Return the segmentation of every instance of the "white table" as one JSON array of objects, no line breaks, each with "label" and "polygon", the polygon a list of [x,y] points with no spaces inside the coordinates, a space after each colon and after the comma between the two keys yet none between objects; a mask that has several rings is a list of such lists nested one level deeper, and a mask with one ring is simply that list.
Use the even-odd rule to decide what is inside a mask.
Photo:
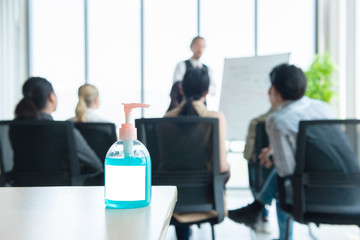
[{"label": "white table", "polygon": [[73,239],[119,239],[130,240],[165,239],[166,232],[172,215],[177,198],[177,189],[173,186],[154,186],[152,189],[152,201],[149,207],[134,209],[106,209],[104,202],[104,187],[18,187],[0,188],[0,239],[9,240],[17,239],[21,240],[34,239],[38,240],[43,239],[60,239],[64,240]]}]

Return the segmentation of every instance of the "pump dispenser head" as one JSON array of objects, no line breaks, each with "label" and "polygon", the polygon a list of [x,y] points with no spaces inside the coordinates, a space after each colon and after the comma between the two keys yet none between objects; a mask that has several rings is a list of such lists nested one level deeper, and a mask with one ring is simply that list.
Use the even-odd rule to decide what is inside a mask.
[{"label": "pump dispenser head", "polygon": [[141,107],[146,108],[150,106],[151,105],[139,103],[131,103],[127,104],[123,103],[121,104],[124,105],[125,117],[125,123],[123,124],[121,124],[121,128],[119,130],[119,134],[120,140],[136,140],[137,138],[137,131],[135,127],[135,125],[132,121],[131,116],[132,109]]}]

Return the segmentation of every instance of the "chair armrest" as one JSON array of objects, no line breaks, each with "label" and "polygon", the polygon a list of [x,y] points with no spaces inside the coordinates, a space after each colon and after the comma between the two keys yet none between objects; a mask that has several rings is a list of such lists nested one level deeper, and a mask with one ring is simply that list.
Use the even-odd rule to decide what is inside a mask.
[{"label": "chair armrest", "polygon": [[230,172],[225,172],[227,173],[223,173],[214,176],[214,189],[215,203],[215,208],[217,212],[218,216],[218,222],[224,221],[223,220],[225,216],[224,199],[224,192],[225,184],[228,180],[230,177]]},{"label": "chair armrest", "polygon": [[288,213],[291,213],[292,209],[292,206],[286,203],[286,198],[285,181],[287,180],[291,180],[291,177],[280,177],[278,174],[277,176],[277,187],[279,203],[282,210]]},{"label": "chair armrest", "polygon": [[215,180],[218,180],[216,182],[218,181],[223,183],[223,185],[221,186],[225,187],[225,185],[228,181],[230,177],[230,172],[226,172],[224,173],[220,173]]},{"label": "chair armrest", "polygon": [[[292,215],[295,220],[299,222],[304,223],[304,217],[303,215],[305,203],[304,193],[304,189],[302,186],[304,181],[303,176],[293,175],[288,176],[284,177],[277,176],[277,183],[279,199],[280,206],[282,210],[291,215]],[[288,179],[291,183],[292,203],[285,202],[288,198],[286,188],[287,188],[286,183]]]}]

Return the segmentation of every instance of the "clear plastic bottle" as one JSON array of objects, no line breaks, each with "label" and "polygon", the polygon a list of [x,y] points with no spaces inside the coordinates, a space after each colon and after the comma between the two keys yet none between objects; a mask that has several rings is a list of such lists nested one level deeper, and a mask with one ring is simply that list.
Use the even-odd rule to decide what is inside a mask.
[{"label": "clear plastic bottle", "polygon": [[107,208],[136,208],[148,206],[151,202],[151,161],[149,153],[145,146],[141,142],[136,139],[136,129],[133,123],[130,123],[130,118],[131,110],[136,107],[148,107],[148,105],[142,104],[124,104],[126,122],[120,129],[120,140],[113,144],[106,155],[105,164],[105,203]]}]

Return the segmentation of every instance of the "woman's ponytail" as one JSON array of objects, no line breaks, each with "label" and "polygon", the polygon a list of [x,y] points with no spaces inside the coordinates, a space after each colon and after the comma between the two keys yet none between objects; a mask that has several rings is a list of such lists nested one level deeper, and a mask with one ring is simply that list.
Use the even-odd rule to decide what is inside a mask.
[{"label": "woman's ponytail", "polygon": [[79,101],[76,107],[75,112],[75,121],[78,122],[86,122],[87,120],[86,114],[87,108],[91,108],[96,102],[95,101],[99,94],[97,88],[94,86],[90,84],[85,84],[80,87],[79,86],[78,93]]},{"label": "woman's ponytail", "polygon": [[186,97],[186,101],[184,106],[182,108],[179,114],[179,116],[199,116],[199,115],[194,107],[192,103],[195,99],[192,97]]},{"label": "woman's ponytail", "polygon": [[22,88],[23,98],[18,104],[15,109],[15,119],[40,119],[40,112],[46,107],[47,101],[51,93],[55,92],[54,91],[51,83],[44,78],[38,77],[31,77],[25,82]]},{"label": "woman's ponytail", "polygon": [[197,112],[192,103],[192,102],[200,99],[205,95],[208,90],[210,81],[208,73],[206,70],[193,68],[193,69],[188,70],[185,74],[182,83],[182,88],[186,99],[186,103],[185,104],[182,108],[179,114],[180,115],[184,116],[189,115],[199,116],[198,112]]},{"label": "woman's ponytail", "polygon": [[75,112],[76,117],[75,121],[78,122],[86,122],[86,114],[87,106],[85,101],[83,97],[81,95],[79,98],[79,101],[76,107]]},{"label": "woman's ponytail", "polygon": [[40,118],[40,114],[34,102],[28,97],[24,97],[17,105],[15,109],[15,119],[19,120],[20,119],[38,119]]}]

